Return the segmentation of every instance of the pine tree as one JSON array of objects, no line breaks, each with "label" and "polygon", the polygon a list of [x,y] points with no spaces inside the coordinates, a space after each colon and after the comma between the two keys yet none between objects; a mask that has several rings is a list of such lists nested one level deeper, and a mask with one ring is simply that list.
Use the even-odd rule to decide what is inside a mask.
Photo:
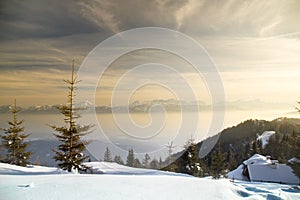
[{"label": "pine tree", "polygon": [[203,176],[203,171],[200,165],[200,160],[199,158],[197,145],[194,139],[192,138],[188,140],[184,147],[186,150],[183,156],[183,165],[186,169],[187,173],[196,177]]},{"label": "pine tree", "polygon": [[135,158],[133,149],[129,149],[127,159],[126,165],[130,167],[134,167],[135,163]]},{"label": "pine tree", "polygon": [[173,142],[169,142],[171,143],[167,145],[168,153],[168,158],[167,156],[168,163],[168,167],[167,165],[166,169],[172,172],[175,172],[177,168],[176,164],[174,163],[173,150],[175,147],[174,145],[173,147]]},{"label": "pine tree", "polygon": [[104,157],[103,161],[106,162],[112,162],[111,152],[110,151],[108,147],[106,147],[106,149],[104,153]]},{"label": "pine tree", "polygon": [[150,157],[147,153],[146,153],[144,158],[142,162],[144,167],[147,168],[149,168],[149,162],[151,158]]},{"label": "pine tree", "polygon": [[227,161],[228,159],[228,166],[229,170],[232,170],[236,168],[237,167],[237,163],[235,157],[235,156],[232,150],[229,150],[228,156]]},{"label": "pine tree", "polygon": [[257,139],[256,137],[252,143],[252,155],[257,154],[261,153],[259,152],[259,148]]},{"label": "pine tree", "polygon": [[225,157],[221,150],[220,142],[216,151],[212,156],[212,161],[211,166],[212,174],[213,178],[217,179],[221,177],[221,176],[225,174],[226,165],[225,162]]},{"label": "pine tree", "polygon": [[120,155],[116,155],[114,159],[114,163],[115,162],[121,165],[124,165],[124,163]]},{"label": "pine tree", "polygon": [[75,85],[78,83],[77,78],[74,74],[74,60],[73,62],[72,69],[72,73],[71,80],[64,80],[68,85],[69,92],[68,93],[68,103],[57,107],[61,114],[63,114],[65,118],[64,119],[65,125],[59,127],[54,125],[50,127],[58,133],[54,134],[60,142],[58,149],[52,149],[55,153],[54,159],[59,162],[58,165],[61,169],[66,170],[70,172],[73,170],[81,170],[85,171],[89,168],[82,163],[86,159],[90,157],[83,154],[84,150],[86,149],[86,146],[89,142],[81,138],[90,132],[89,131],[92,126],[90,125],[81,126],[75,121],[81,116],[77,113],[84,108],[75,108],[74,102],[75,90],[77,89]]},{"label": "pine tree", "polygon": [[161,169],[163,165],[162,158],[160,157],[159,159],[158,168]]},{"label": "pine tree", "polygon": [[158,169],[159,165],[159,163],[157,159],[155,157],[150,163],[150,168],[153,169]]},{"label": "pine tree", "polygon": [[28,134],[21,133],[24,131],[24,127],[21,126],[24,121],[23,120],[19,121],[17,119],[17,113],[21,110],[17,109],[16,103],[16,99],[13,108],[12,106],[11,112],[13,115],[13,121],[9,121],[8,124],[11,126],[7,129],[3,129],[3,130],[5,134],[1,136],[2,141],[2,145],[7,151],[6,157],[4,158],[4,162],[11,164],[22,166],[25,166],[29,164],[29,160],[32,153],[32,152],[26,150],[29,145],[29,143],[23,141],[30,135]]},{"label": "pine tree", "polygon": [[134,161],[134,163],[133,167],[137,168],[141,168],[142,166],[142,165],[139,159],[137,158],[135,158]]}]

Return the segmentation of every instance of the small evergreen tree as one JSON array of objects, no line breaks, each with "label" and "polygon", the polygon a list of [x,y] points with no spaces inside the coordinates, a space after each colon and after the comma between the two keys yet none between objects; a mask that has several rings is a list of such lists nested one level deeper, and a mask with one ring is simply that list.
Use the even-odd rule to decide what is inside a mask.
[{"label": "small evergreen tree", "polygon": [[134,161],[134,163],[133,167],[137,168],[141,168],[142,166],[142,165],[139,159],[137,158],[135,158]]},{"label": "small evergreen tree", "polygon": [[126,165],[130,167],[134,167],[135,163],[135,158],[133,149],[129,149],[127,159]]},{"label": "small evergreen tree", "polygon": [[259,151],[258,141],[256,137],[252,143],[252,150],[251,148],[252,152],[252,155],[261,153]]},{"label": "small evergreen tree", "polygon": [[147,153],[146,153],[144,158],[142,162],[144,167],[147,168],[149,168],[149,162],[151,158],[150,157]]},{"label": "small evergreen tree", "polygon": [[116,155],[114,159],[114,162],[118,163],[116,164],[124,165],[124,163],[120,155]]},{"label": "small evergreen tree", "polygon": [[106,149],[104,153],[104,157],[103,161],[106,162],[112,162],[111,152],[110,151],[108,147],[106,147]]},{"label": "small evergreen tree", "polygon": [[1,136],[2,141],[2,145],[7,151],[6,157],[4,158],[4,162],[11,164],[22,166],[25,166],[29,164],[29,160],[32,153],[32,152],[26,150],[29,144],[28,142],[24,142],[24,140],[30,135],[28,134],[21,133],[24,131],[24,127],[21,126],[24,121],[23,120],[19,121],[17,119],[17,113],[21,110],[17,109],[16,103],[16,99],[13,108],[12,106],[11,112],[13,115],[13,121],[9,121],[8,124],[11,126],[7,129],[3,129],[3,130],[5,134]]},{"label": "small evergreen tree", "polygon": [[163,165],[162,158],[160,157],[159,159],[158,168],[161,169]]},{"label": "small evergreen tree", "polygon": [[212,156],[212,161],[211,165],[212,175],[214,179],[218,179],[223,175],[225,174],[226,165],[225,161],[225,157],[221,150],[221,149],[220,142],[216,151]]},{"label": "small evergreen tree", "polygon": [[54,134],[60,142],[59,147],[58,145],[58,150],[54,149],[53,150],[55,153],[54,159],[59,162],[58,165],[61,169],[66,170],[70,172],[74,169],[75,170],[81,170],[85,171],[89,168],[82,163],[86,159],[90,157],[83,154],[83,153],[86,148],[86,146],[89,142],[82,139],[82,137],[86,135],[91,127],[91,125],[80,126],[76,121],[80,116],[77,112],[84,109],[82,108],[75,108],[74,103],[74,93],[77,88],[76,88],[75,84],[79,82],[76,80],[76,76],[74,76],[74,60],[73,62],[72,69],[72,73],[71,80],[64,80],[69,85],[68,87],[69,91],[68,96],[68,103],[64,105],[58,106],[57,108],[64,117],[65,126],[58,127],[54,125],[50,127],[58,133]]},{"label": "small evergreen tree", "polygon": [[159,167],[159,163],[157,159],[155,157],[150,163],[150,168],[153,169],[158,169]]},{"label": "small evergreen tree", "polygon": [[196,176],[196,177],[203,176],[203,171],[200,165],[200,160],[199,158],[197,144],[193,138],[192,138],[188,140],[184,147],[186,150],[184,154],[183,155],[183,165],[186,169],[186,172],[191,175]]}]

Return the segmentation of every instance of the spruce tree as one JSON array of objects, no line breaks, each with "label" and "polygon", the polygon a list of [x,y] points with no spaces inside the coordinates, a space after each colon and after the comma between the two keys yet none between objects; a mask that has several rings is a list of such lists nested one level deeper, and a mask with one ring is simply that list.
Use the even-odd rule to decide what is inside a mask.
[{"label": "spruce tree", "polygon": [[68,85],[69,92],[68,93],[68,100],[66,104],[57,107],[61,114],[64,115],[65,126],[56,126],[54,125],[50,127],[57,132],[55,135],[60,143],[58,149],[52,149],[55,153],[54,159],[58,162],[58,166],[62,169],[70,172],[73,170],[80,170],[85,171],[89,168],[83,164],[84,160],[90,157],[83,153],[86,148],[86,146],[89,142],[83,139],[83,135],[84,136],[89,133],[89,131],[92,126],[88,125],[81,126],[75,121],[81,116],[77,113],[85,108],[76,108],[74,104],[74,99],[77,82],[78,84],[77,78],[74,74],[74,62],[73,60],[71,80],[64,80]]},{"label": "spruce tree", "polygon": [[229,151],[227,161],[228,159],[228,166],[229,170],[232,170],[236,168],[237,166],[237,164],[234,153],[231,149]]},{"label": "spruce tree", "polygon": [[134,167],[135,163],[135,158],[133,149],[129,149],[127,159],[126,165],[130,167]]},{"label": "spruce tree", "polygon": [[157,159],[155,157],[150,163],[150,168],[153,169],[158,169],[159,165],[159,163]]},{"label": "spruce tree", "polygon": [[167,159],[168,161],[168,166],[165,168],[169,171],[174,172],[177,170],[177,167],[175,163],[173,162],[175,161],[173,155],[173,149],[177,146],[173,146],[173,142],[169,142],[171,143],[166,146],[167,147],[168,155]]},{"label": "spruce tree", "polygon": [[142,166],[142,165],[139,159],[137,158],[135,158],[134,161],[134,163],[133,167],[137,168],[141,168]]},{"label": "spruce tree", "polygon": [[215,152],[212,156],[212,161],[211,165],[212,175],[214,179],[218,179],[223,175],[225,174],[226,165],[225,161],[225,157],[223,153],[222,152],[220,144],[220,142],[217,149]]},{"label": "spruce tree", "polygon": [[149,162],[151,158],[150,157],[147,153],[146,153],[144,158],[142,162],[144,167],[147,168],[149,168]]},{"label": "spruce tree", "polygon": [[104,153],[104,157],[103,161],[106,162],[112,162],[111,152],[110,151],[108,147],[106,147],[106,149]]},{"label": "spruce tree", "polygon": [[200,160],[199,158],[197,144],[193,138],[192,138],[188,140],[184,147],[186,150],[182,157],[183,159],[183,165],[185,168],[184,172],[185,171],[189,174],[197,177],[202,176],[203,176],[203,171],[200,165]]},{"label": "spruce tree", "polygon": [[30,134],[21,133],[24,131],[24,127],[21,126],[24,121],[23,120],[19,121],[17,119],[17,114],[20,110],[18,109],[16,104],[16,100],[15,99],[14,105],[11,110],[11,112],[13,115],[13,121],[9,121],[8,124],[11,126],[7,129],[3,129],[5,135],[1,135],[2,145],[6,150],[7,152],[6,156],[3,161],[7,163],[21,166],[25,166],[29,164],[29,160],[32,153],[32,152],[26,150],[29,144],[29,143],[24,141],[29,135]]},{"label": "spruce tree", "polygon": [[124,163],[120,155],[116,155],[114,159],[114,162],[121,165],[124,165]]}]

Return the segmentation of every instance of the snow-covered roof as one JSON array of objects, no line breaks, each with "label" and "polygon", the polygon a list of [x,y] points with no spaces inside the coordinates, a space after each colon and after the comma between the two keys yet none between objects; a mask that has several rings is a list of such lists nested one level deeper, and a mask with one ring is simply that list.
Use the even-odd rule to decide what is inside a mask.
[{"label": "snow-covered roof", "polygon": [[[292,168],[287,165],[283,164],[278,164],[278,160],[271,160],[264,156],[257,154],[255,154],[247,160],[244,161],[242,165],[227,174],[228,178],[234,178],[240,180],[260,181],[267,182],[273,182],[291,184],[299,184],[299,179],[293,172]],[[249,175],[249,179],[245,176],[242,174],[244,167],[248,168]]]},{"label": "snow-covered roof", "polygon": [[254,165],[248,165],[248,167],[249,177],[251,181],[261,182],[259,181],[266,182],[274,182],[288,184],[300,184],[299,179],[293,172],[292,168],[287,165],[283,164],[256,164]]},{"label": "snow-covered roof", "polygon": [[255,154],[247,160],[244,161],[243,164],[248,166],[249,165],[265,164],[271,164],[271,160],[267,159],[267,157],[265,156],[263,156],[259,154]]}]

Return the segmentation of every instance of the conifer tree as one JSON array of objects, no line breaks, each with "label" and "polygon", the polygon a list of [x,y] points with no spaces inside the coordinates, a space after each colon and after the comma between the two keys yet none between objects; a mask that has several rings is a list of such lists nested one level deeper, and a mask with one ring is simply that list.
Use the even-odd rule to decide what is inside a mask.
[{"label": "conifer tree", "polygon": [[151,158],[150,157],[147,153],[146,153],[144,158],[142,162],[144,167],[147,168],[149,168],[149,162]]},{"label": "conifer tree", "polygon": [[106,149],[104,153],[104,157],[103,161],[106,162],[112,162],[111,152],[110,151],[108,147],[106,147]]},{"label": "conifer tree", "polygon": [[11,112],[13,115],[13,121],[9,121],[8,124],[11,126],[7,129],[3,129],[5,135],[1,135],[2,145],[7,151],[6,157],[4,158],[4,162],[11,164],[22,166],[25,166],[29,164],[29,160],[32,153],[32,152],[26,150],[29,144],[29,143],[24,141],[29,135],[30,134],[21,133],[24,131],[24,127],[21,126],[24,121],[23,120],[19,121],[17,119],[17,114],[20,110],[18,109],[16,104],[16,100],[15,99],[14,105],[11,110]]},{"label": "conifer tree", "polygon": [[187,173],[196,177],[203,176],[203,171],[200,165],[200,160],[199,158],[197,145],[194,139],[192,138],[190,138],[187,142],[184,147],[186,150],[184,154],[183,155],[183,166],[185,166]]},{"label": "conifer tree", "polygon": [[89,131],[92,126],[88,125],[81,126],[75,121],[81,116],[77,113],[85,108],[76,108],[74,104],[74,99],[77,82],[78,84],[77,78],[74,74],[74,62],[73,60],[71,80],[64,80],[68,85],[69,92],[68,93],[68,100],[66,104],[57,107],[60,113],[64,115],[65,126],[56,126],[54,125],[50,127],[58,133],[54,134],[60,142],[58,149],[52,149],[55,153],[54,159],[58,162],[58,166],[62,169],[70,172],[73,170],[80,170],[85,171],[89,168],[82,163],[86,159],[90,157],[83,154],[84,150],[86,149],[86,146],[89,142],[83,139],[83,135],[84,136],[89,133]]},{"label": "conifer tree", "polygon": [[168,161],[168,165],[166,169],[172,172],[175,172],[177,168],[176,164],[174,163],[173,150],[176,146],[173,145],[173,142],[171,142],[167,145],[168,155],[167,159]]},{"label": "conifer tree", "polygon": [[135,163],[135,158],[133,149],[129,149],[127,159],[126,165],[130,167],[134,167]]},{"label": "conifer tree", "polygon": [[120,155],[116,155],[114,158],[114,162],[118,163],[116,164],[124,165],[124,163]]},{"label": "conifer tree", "polygon": [[225,169],[226,169],[225,158],[224,154],[222,153],[220,144],[220,142],[216,151],[212,156],[212,161],[211,166],[212,174],[213,178],[217,179],[224,175]]},{"label": "conifer tree", "polygon": [[232,150],[229,150],[228,156],[227,161],[228,159],[228,166],[229,170],[232,170],[236,168],[237,164],[235,157],[235,156]]},{"label": "conifer tree", "polygon": [[161,169],[163,165],[162,158],[160,157],[159,159],[158,168]]},{"label": "conifer tree", "polygon": [[153,169],[158,169],[159,165],[159,163],[157,159],[155,157],[150,163],[150,168]]},{"label": "conifer tree", "polygon": [[135,158],[134,161],[134,163],[133,167],[137,168],[141,168],[142,166],[142,165],[139,159],[137,158]]},{"label": "conifer tree", "polygon": [[252,155],[257,154],[261,153],[259,151],[258,141],[256,137],[252,143]]}]

